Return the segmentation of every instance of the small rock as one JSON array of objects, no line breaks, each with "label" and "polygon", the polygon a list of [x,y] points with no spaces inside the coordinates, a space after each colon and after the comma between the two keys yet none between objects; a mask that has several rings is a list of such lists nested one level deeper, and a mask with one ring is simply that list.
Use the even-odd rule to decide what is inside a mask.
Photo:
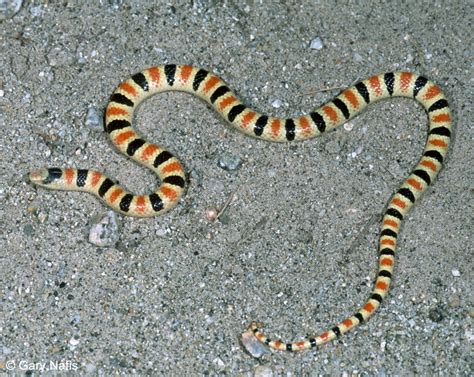
[{"label": "small rock", "polygon": [[459,277],[461,274],[459,270],[457,269],[452,269],[452,271],[451,272],[454,277]]},{"label": "small rock", "polygon": [[108,1],[111,6],[116,9],[117,9],[123,4],[123,0],[110,0]]},{"label": "small rock", "polygon": [[346,122],[343,126],[343,128],[347,131],[352,131],[353,127],[354,129],[354,124],[350,122]]},{"label": "small rock", "polygon": [[81,318],[80,314],[75,314],[72,318],[70,322],[70,323],[74,325],[75,324],[76,324],[80,323],[81,319]]},{"label": "small rock", "polygon": [[465,335],[466,339],[470,342],[474,341],[474,332],[472,330],[468,329],[465,330]]},{"label": "small rock", "polygon": [[326,152],[327,152],[330,154],[337,154],[340,152],[341,148],[341,147],[338,141],[334,140],[331,140],[326,143],[325,148]]},{"label": "small rock", "polygon": [[442,308],[438,307],[435,307],[429,311],[429,317],[432,321],[437,323],[441,322],[444,318],[445,316],[443,311]]},{"label": "small rock", "polygon": [[77,337],[73,337],[69,340],[69,344],[72,346],[77,346],[79,343],[79,339],[75,338]]},{"label": "small rock", "polygon": [[89,242],[97,246],[101,247],[114,246],[118,242],[119,238],[119,226],[117,216],[115,212],[110,209],[106,214],[97,219],[92,226],[89,233]]},{"label": "small rock", "polygon": [[260,365],[255,368],[254,377],[272,377],[273,375],[273,370],[268,366],[264,365]]},{"label": "small rock", "polygon": [[23,232],[26,236],[30,236],[34,235],[34,229],[32,225],[30,224],[26,224],[23,228]]},{"label": "small rock", "polygon": [[312,49],[321,50],[323,47],[323,43],[320,37],[316,37],[311,41],[310,48]]},{"label": "small rock", "polygon": [[277,109],[281,107],[282,105],[282,101],[278,99],[277,99],[273,101],[271,105],[272,105],[273,108],[277,108]]},{"label": "small rock", "polygon": [[460,296],[458,295],[453,295],[449,300],[449,306],[452,308],[456,308],[460,306],[461,302]]},{"label": "small rock", "polygon": [[223,153],[218,159],[218,166],[225,170],[230,171],[237,170],[241,165],[242,161],[240,157],[236,156],[227,153]]},{"label": "small rock", "polygon": [[11,18],[19,11],[22,5],[23,0],[0,0],[0,20]]},{"label": "small rock", "polygon": [[156,235],[159,237],[164,237],[170,233],[172,233],[171,232],[170,228],[162,227],[161,227],[156,230]]},{"label": "small rock", "polygon": [[243,333],[242,333],[241,337],[242,343],[249,354],[256,358],[260,358],[263,355],[269,352],[269,351],[255,336],[252,331],[247,331]]},{"label": "small rock", "polygon": [[213,362],[216,366],[218,370],[223,370],[225,367],[225,363],[218,357],[216,357],[213,361]]},{"label": "small rock", "polygon": [[364,147],[361,146],[357,147],[355,151],[351,152],[350,157],[354,158],[358,156],[363,150],[363,148]]},{"label": "small rock", "polygon": [[100,118],[95,107],[90,107],[88,110],[86,117],[85,124],[87,126],[93,128],[98,128],[100,125]]},{"label": "small rock", "polygon": [[57,47],[56,47],[49,51],[47,55],[48,62],[51,67],[65,66],[69,64],[71,61],[71,59],[67,51],[61,48]]},{"label": "small rock", "polygon": [[33,17],[37,17],[41,16],[42,12],[42,7],[40,6],[33,6],[30,8],[30,12]]},{"label": "small rock", "polygon": [[85,371],[90,374],[95,372],[96,370],[96,366],[94,364],[88,363],[83,367],[85,367]]},{"label": "small rock", "polygon": [[37,215],[38,221],[41,223],[45,223],[48,218],[48,213],[47,213],[43,211],[39,211]]},{"label": "small rock", "polygon": [[205,217],[207,221],[214,221],[217,219],[218,213],[219,213],[217,209],[213,207],[209,208],[208,207],[205,211]]},{"label": "small rock", "polygon": [[353,56],[355,61],[359,63],[363,62],[364,59],[363,58],[359,53],[354,53],[354,55]]}]

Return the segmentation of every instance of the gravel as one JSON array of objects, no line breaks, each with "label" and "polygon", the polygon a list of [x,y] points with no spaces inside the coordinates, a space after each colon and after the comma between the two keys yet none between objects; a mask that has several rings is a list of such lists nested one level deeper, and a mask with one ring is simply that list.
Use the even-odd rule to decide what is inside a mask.
[{"label": "gravel", "polygon": [[[24,1],[17,13],[13,5],[0,23],[0,148],[0,236],[1,264],[0,367],[16,376],[61,368],[81,374],[200,375],[472,375],[472,263],[473,127],[472,54],[471,37],[474,11],[470,2],[366,2],[336,7],[328,2],[97,1]],[[419,158],[426,135],[426,116],[414,100],[398,99],[378,104],[351,121],[351,126],[303,143],[280,145],[251,139],[232,129],[201,101],[183,93],[166,93],[149,99],[139,110],[135,121],[140,132],[179,155],[190,177],[186,196],[173,211],[157,219],[137,219],[118,216],[120,227],[113,231],[113,239],[101,247],[87,242],[92,222],[107,214],[107,209],[92,196],[76,192],[49,191],[31,186],[25,178],[28,171],[45,166],[72,166],[102,170],[134,192],[149,193],[157,184],[152,174],[115,152],[101,129],[101,116],[111,93],[122,80],[147,67],[167,63],[195,64],[218,73],[249,105],[274,116],[291,117],[313,109],[359,79],[391,70],[412,70],[430,77],[444,89],[451,103],[456,124],[455,140],[445,167],[436,182],[408,216],[400,237],[392,290],[376,315],[351,333],[316,350],[295,354],[259,351],[252,357],[240,341],[251,320],[263,320],[268,335],[294,341],[322,332],[355,311],[368,296],[376,271],[376,246],[380,218],[389,197]],[[239,165],[230,173],[216,163],[221,156],[238,156]],[[218,222],[206,220],[206,209],[226,207]]]}]

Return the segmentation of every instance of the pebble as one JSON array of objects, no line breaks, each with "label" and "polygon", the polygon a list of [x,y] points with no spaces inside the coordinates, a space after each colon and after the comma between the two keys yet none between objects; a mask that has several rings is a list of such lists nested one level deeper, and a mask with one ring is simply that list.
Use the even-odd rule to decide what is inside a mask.
[{"label": "pebble", "polygon": [[96,366],[94,364],[88,363],[86,364],[85,365],[85,369],[86,373],[92,374],[93,373],[96,371]]},{"label": "pebble", "polygon": [[219,370],[223,370],[225,367],[225,363],[218,357],[216,357],[213,361],[213,362],[216,366],[218,369]]},{"label": "pebble", "polygon": [[85,123],[86,126],[93,128],[98,128],[100,125],[100,116],[99,116],[96,108],[94,107],[90,107],[87,112]]},{"label": "pebble", "polygon": [[55,47],[47,54],[47,58],[48,62],[51,67],[65,66],[69,64],[71,61],[70,57],[67,51],[61,48],[57,47]]},{"label": "pebble", "polygon": [[461,274],[459,270],[457,269],[452,269],[452,271],[451,272],[454,277],[459,277]]},{"label": "pebble", "polygon": [[32,225],[30,224],[28,224],[23,227],[23,232],[26,236],[30,236],[34,235],[34,229]]},{"label": "pebble", "polygon": [[277,109],[281,107],[282,105],[282,101],[278,99],[277,99],[273,101],[271,105],[272,105],[272,107]]},{"label": "pebble", "polygon": [[454,295],[450,297],[449,302],[449,306],[452,308],[456,308],[460,306],[461,304],[461,300],[459,295]]},{"label": "pebble", "polygon": [[359,63],[363,62],[363,57],[358,53],[354,53],[354,55],[353,56],[355,61]]},{"label": "pebble", "polygon": [[119,226],[117,216],[115,212],[110,209],[107,213],[101,216],[95,221],[90,230],[89,235],[89,242],[97,246],[101,247],[114,246],[118,242],[119,238]]},{"label": "pebble", "polygon": [[429,317],[432,321],[437,323],[441,322],[444,318],[445,317],[443,311],[440,307],[435,307],[429,311]]},{"label": "pebble", "polygon": [[108,1],[111,6],[116,9],[117,9],[123,4],[123,0],[110,0]]},{"label": "pebble", "polygon": [[347,131],[352,131],[353,127],[354,129],[354,124],[350,122],[346,122],[343,126],[343,128]]},{"label": "pebble", "polygon": [[218,166],[225,170],[230,171],[237,170],[241,165],[242,161],[240,157],[227,153],[223,153],[218,159]]},{"label": "pebble", "polygon": [[321,50],[323,47],[323,43],[320,37],[316,37],[311,41],[310,48],[312,49]]},{"label": "pebble", "polygon": [[465,335],[466,339],[470,342],[474,341],[474,332],[472,330],[468,329],[465,330]]},{"label": "pebble", "polygon": [[73,337],[69,340],[69,344],[72,346],[77,346],[79,343],[79,339],[78,339],[74,337]]},{"label": "pebble", "polygon": [[247,351],[252,356],[256,358],[260,358],[263,355],[269,352],[269,351],[261,342],[257,340],[252,331],[247,331],[243,333],[242,333],[241,337],[242,343]]},{"label": "pebble", "polygon": [[48,218],[48,213],[47,213],[43,211],[39,211],[37,215],[38,221],[41,223],[45,223]]},{"label": "pebble", "polygon": [[75,314],[72,318],[70,322],[72,324],[76,324],[80,323],[81,319],[81,318],[80,314]]},{"label": "pebble", "polygon": [[273,371],[269,366],[265,365],[260,365],[255,368],[254,376],[257,377],[272,377],[273,375]]},{"label": "pebble", "polygon": [[0,20],[11,18],[19,11],[22,5],[23,0],[0,0]]},{"label": "pebble", "polygon": [[350,157],[354,158],[358,156],[363,150],[363,147],[361,146],[359,146],[355,151],[351,152]]},{"label": "pebble", "polygon": [[37,17],[41,16],[42,12],[42,7],[38,5],[39,6],[34,6],[30,7],[30,12],[33,17]]},{"label": "pebble", "polygon": [[212,207],[213,208],[207,208],[205,211],[205,217],[207,221],[214,221],[216,220],[218,215],[218,211],[216,208]]},{"label": "pebble", "polygon": [[326,143],[325,148],[326,152],[330,154],[337,154],[341,151],[341,147],[338,141],[334,140],[331,140]]},{"label": "pebble", "polygon": [[161,227],[156,230],[156,235],[159,237],[164,237],[171,233],[171,228]]}]

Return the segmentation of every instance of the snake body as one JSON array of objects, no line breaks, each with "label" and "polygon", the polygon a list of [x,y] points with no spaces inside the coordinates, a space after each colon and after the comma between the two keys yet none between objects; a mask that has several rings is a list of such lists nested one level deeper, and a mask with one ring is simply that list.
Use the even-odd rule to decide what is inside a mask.
[{"label": "snake body", "polygon": [[449,105],[439,86],[422,76],[407,72],[391,72],[370,77],[341,92],[337,97],[308,114],[293,118],[281,119],[261,114],[243,104],[220,77],[206,70],[192,66],[171,64],[166,66],[153,67],[136,74],[118,86],[106,108],[104,126],[113,144],[124,154],[157,174],[162,184],[151,195],[133,195],[100,172],[86,169],[60,168],[41,169],[30,173],[30,181],[37,185],[53,189],[86,191],[94,194],[116,211],[128,216],[149,217],[158,215],[170,209],[179,201],[185,186],[185,173],[179,160],[165,149],[144,139],[132,128],[133,112],[144,99],[154,94],[167,91],[184,91],[200,97],[210,105],[227,121],[242,132],[256,138],[277,142],[286,142],[309,139],[338,127],[364,110],[370,103],[393,97],[407,97],[416,99],[426,110],[429,121],[428,135],[422,156],[410,174],[391,198],[384,213],[379,240],[379,267],[371,295],[364,305],[355,313],[327,331],[303,341],[288,343],[268,338],[260,329],[263,325],[257,322],[251,324],[250,329],[258,340],[274,349],[292,351],[313,348],[339,337],[368,319],[378,308],[388,292],[392,277],[397,239],[403,219],[413,205],[422,195],[438,174],[446,157],[450,140],[452,123]]}]

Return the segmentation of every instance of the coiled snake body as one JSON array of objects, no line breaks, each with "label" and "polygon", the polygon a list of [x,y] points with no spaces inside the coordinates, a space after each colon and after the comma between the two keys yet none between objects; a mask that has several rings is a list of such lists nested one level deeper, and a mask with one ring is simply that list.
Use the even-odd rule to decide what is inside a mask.
[{"label": "coiled snake body", "polygon": [[126,215],[142,217],[151,217],[169,210],[179,201],[185,186],[185,173],[178,159],[165,149],[142,138],[132,127],[133,112],[142,101],[153,94],[168,91],[184,91],[198,96],[206,101],[226,120],[243,133],[261,139],[278,142],[305,140],[338,127],[361,112],[372,102],[392,97],[410,97],[420,102],[428,114],[429,124],[427,140],[421,159],[410,174],[390,200],[383,217],[379,243],[379,268],[371,295],[361,309],[335,326],[317,336],[291,343],[269,339],[259,328],[263,325],[254,321],[250,326],[256,338],[274,349],[296,351],[316,347],[340,336],[366,320],[377,310],[388,291],[391,282],[397,238],[402,221],[414,203],[418,200],[438,174],[446,156],[451,135],[451,115],[447,100],[439,87],[424,77],[408,72],[394,72],[373,76],[345,90],[332,100],[307,115],[286,119],[275,118],[261,114],[243,104],[218,75],[202,69],[186,65],[165,65],[144,70],[120,84],[112,96],[105,112],[105,129],[114,145],[124,154],[155,172],[162,183],[155,192],[149,195],[133,195],[100,172],[86,169],[60,168],[41,169],[30,173],[30,181],[37,185],[53,189],[86,191],[94,194],[116,211]]}]

